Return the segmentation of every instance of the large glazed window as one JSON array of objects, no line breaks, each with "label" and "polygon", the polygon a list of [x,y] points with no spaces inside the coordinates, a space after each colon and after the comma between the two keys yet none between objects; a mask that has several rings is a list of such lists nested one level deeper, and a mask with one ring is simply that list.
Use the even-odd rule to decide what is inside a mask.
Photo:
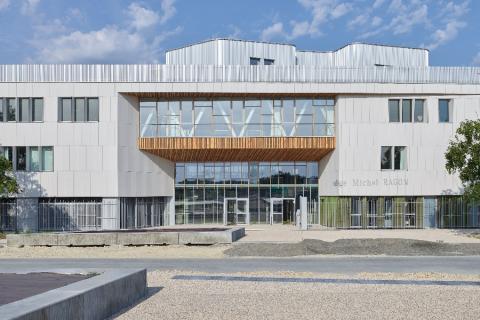
[{"label": "large glazed window", "polygon": [[300,196],[307,197],[309,209],[314,213],[318,208],[318,179],[319,171],[318,162],[200,162],[198,163],[176,163],[175,172],[175,214],[176,224],[191,224],[218,223],[223,224],[224,210],[227,203],[226,199],[245,199],[248,203],[249,223],[270,223],[270,216],[272,200],[277,199],[289,200],[298,209]]},{"label": "large glazed window", "polygon": [[11,162],[14,170],[19,171],[28,171],[32,172],[49,171],[54,171],[54,151],[53,146],[19,146],[15,147],[9,146],[0,146],[0,156],[4,157]]},{"label": "large glazed window", "polygon": [[251,99],[233,100],[225,99],[185,101],[149,100],[145,99],[140,101],[140,137],[253,137],[334,136],[334,121],[335,103],[333,99],[324,98],[325,99]]}]

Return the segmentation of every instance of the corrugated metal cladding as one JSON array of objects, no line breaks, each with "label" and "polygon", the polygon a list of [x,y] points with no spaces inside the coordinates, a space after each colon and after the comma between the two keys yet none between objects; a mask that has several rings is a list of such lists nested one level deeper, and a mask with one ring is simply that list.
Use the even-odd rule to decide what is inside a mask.
[{"label": "corrugated metal cladding", "polygon": [[287,44],[275,44],[259,42],[237,40],[217,39],[166,52],[166,64],[173,65],[250,65],[250,57],[264,59],[273,59],[276,65],[295,65],[295,47]]},{"label": "corrugated metal cladding", "polygon": [[322,67],[299,65],[290,66],[266,65],[253,66],[247,65],[225,65],[221,66],[211,65],[162,65],[158,64],[144,65],[98,65],[0,65],[0,82],[107,82],[111,83],[120,82],[147,82],[168,83],[172,82],[185,83],[205,82],[209,83],[218,82],[284,82],[323,83],[444,83],[467,84],[480,84],[480,68],[470,67],[379,67],[371,66],[358,68],[344,67]]},{"label": "corrugated metal cladding", "polygon": [[250,65],[250,57],[275,60],[275,65],[302,65],[324,67],[359,67],[379,65],[405,67],[426,67],[429,62],[428,51],[423,49],[396,47],[356,43],[348,45],[338,50],[329,52],[297,51],[294,45],[223,39],[217,39],[169,51],[166,55],[166,64],[172,65]]},{"label": "corrugated metal cladding", "polygon": [[378,45],[360,44],[351,44],[333,52],[313,52],[297,51],[297,64],[304,65],[324,67],[357,67],[381,65],[386,66],[409,67],[425,67],[429,65],[429,55],[428,50],[411,48],[394,47]]}]

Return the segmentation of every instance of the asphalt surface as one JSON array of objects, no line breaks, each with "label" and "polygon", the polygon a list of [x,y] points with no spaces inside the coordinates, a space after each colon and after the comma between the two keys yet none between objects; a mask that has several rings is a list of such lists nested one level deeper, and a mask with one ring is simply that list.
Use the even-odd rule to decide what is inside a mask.
[{"label": "asphalt surface", "polygon": [[463,256],[455,257],[407,256],[403,257],[381,256],[344,256],[330,257],[324,256],[320,257],[263,258],[235,258],[213,259],[0,259],[0,272],[10,272],[14,270],[19,273],[47,271],[77,270],[81,271],[87,269],[91,271],[115,268],[146,268],[150,271],[157,270],[167,271],[172,270],[181,270],[214,273],[249,272],[266,271],[276,272],[281,271],[353,274],[364,272],[393,272],[398,273],[433,272],[455,274],[480,274],[480,256]]},{"label": "asphalt surface", "polygon": [[90,276],[86,275],[74,274],[39,273],[18,274],[12,273],[0,273],[0,306],[54,289],[65,286],[69,284],[89,278]]}]

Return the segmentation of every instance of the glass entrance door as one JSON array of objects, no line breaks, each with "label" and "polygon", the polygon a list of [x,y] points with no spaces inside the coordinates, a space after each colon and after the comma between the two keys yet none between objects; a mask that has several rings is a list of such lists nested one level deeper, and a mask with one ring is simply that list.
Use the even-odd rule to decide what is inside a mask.
[{"label": "glass entrance door", "polygon": [[271,208],[270,223],[273,224],[279,224],[283,223],[283,199],[281,198],[271,198]]},{"label": "glass entrance door", "polygon": [[224,205],[224,224],[226,225],[245,224],[249,224],[249,220],[248,199],[246,198],[226,198]]}]

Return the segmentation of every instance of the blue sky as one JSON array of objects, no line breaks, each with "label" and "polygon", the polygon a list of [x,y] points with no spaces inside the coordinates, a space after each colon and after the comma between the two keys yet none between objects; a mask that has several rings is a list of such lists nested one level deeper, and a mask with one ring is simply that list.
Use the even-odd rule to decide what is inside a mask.
[{"label": "blue sky", "polygon": [[239,39],[260,40],[295,44],[299,49],[312,50],[332,50],[351,42],[364,42],[429,48],[431,65],[443,65],[480,66],[480,0],[260,0],[80,0],[0,0],[0,63],[163,63],[165,50],[216,37],[230,37]]}]

